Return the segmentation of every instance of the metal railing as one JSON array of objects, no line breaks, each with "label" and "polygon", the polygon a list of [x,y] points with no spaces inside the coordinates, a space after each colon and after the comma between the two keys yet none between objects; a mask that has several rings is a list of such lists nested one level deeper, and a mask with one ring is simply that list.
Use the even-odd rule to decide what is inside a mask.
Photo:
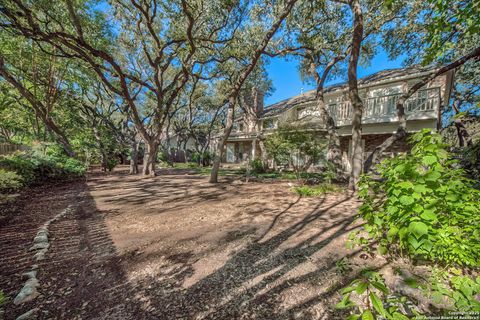
[{"label": "metal railing", "polygon": [[[385,116],[395,115],[396,111],[396,104],[402,93],[385,95],[375,97],[363,98],[364,106],[363,119],[372,119]],[[440,102],[440,87],[435,87],[433,88],[421,89],[408,99],[405,104],[405,112],[408,114],[412,114],[417,112],[432,111],[438,107]],[[351,119],[353,111],[351,106],[350,101],[343,101],[336,104],[331,104],[328,106],[328,110],[333,117],[337,124],[341,124],[346,121]]]}]

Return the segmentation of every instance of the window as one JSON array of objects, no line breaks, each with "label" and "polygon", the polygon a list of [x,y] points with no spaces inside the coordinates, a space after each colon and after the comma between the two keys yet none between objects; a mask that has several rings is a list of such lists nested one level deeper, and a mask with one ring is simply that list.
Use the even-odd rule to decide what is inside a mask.
[{"label": "window", "polygon": [[272,129],[276,128],[276,121],[273,119],[267,119],[263,120],[263,128],[266,129]]}]

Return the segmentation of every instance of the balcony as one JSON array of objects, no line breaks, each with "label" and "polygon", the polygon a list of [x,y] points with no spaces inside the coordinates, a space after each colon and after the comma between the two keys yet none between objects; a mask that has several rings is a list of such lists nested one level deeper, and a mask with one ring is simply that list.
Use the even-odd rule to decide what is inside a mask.
[{"label": "balcony", "polygon": [[[364,110],[362,120],[363,123],[388,122],[396,120],[396,104],[402,93],[364,98]],[[405,106],[405,111],[408,118],[414,118],[424,114],[429,118],[436,117],[435,111],[438,107],[440,103],[440,88],[436,87],[420,90],[406,101]],[[350,101],[343,101],[336,104],[330,104],[327,109],[333,117],[338,126],[350,125],[353,112]]]}]

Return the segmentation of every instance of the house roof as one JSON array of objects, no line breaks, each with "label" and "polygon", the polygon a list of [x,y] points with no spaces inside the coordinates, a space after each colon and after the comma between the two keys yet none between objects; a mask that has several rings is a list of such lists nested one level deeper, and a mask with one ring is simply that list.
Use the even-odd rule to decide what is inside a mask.
[{"label": "house roof", "polygon": [[[398,80],[405,78],[410,78],[425,74],[426,73],[430,73],[437,68],[431,67],[423,67],[416,65],[405,68],[387,69],[364,77],[358,80],[359,87],[369,86],[382,83],[387,81]],[[270,117],[275,116],[301,103],[312,101],[315,99],[315,90],[311,90],[299,95],[278,102],[265,107],[261,117]],[[340,83],[325,87],[324,92],[327,93],[344,90],[348,88],[348,83],[345,82]]]}]

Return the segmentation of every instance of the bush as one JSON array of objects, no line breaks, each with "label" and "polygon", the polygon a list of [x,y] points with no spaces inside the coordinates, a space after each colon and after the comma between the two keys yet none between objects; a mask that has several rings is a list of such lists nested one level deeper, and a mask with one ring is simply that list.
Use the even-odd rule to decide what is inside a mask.
[{"label": "bush", "polygon": [[0,192],[3,193],[8,193],[18,191],[23,185],[23,180],[21,176],[14,172],[1,169],[0,170]]},{"label": "bush", "polygon": [[322,184],[315,186],[305,186],[297,187],[293,188],[294,192],[301,196],[310,197],[320,196],[321,195],[332,192],[339,192],[341,189],[337,186],[330,184],[324,183],[326,184]]},{"label": "bush", "polygon": [[210,164],[210,163],[213,158],[213,154],[207,151],[203,151],[205,152],[193,152],[191,156],[191,161],[196,163],[200,165],[206,166]]},{"label": "bush", "polygon": [[61,155],[40,155],[36,153],[16,153],[6,156],[0,157],[0,169],[8,171],[12,171],[21,176],[23,183],[27,185],[39,183],[48,180],[57,180],[73,178],[83,176],[86,170],[85,165],[79,160]]},{"label": "bush", "polygon": [[440,136],[425,130],[413,135],[411,141],[415,144],[410,154],[392,159],[385,160],[377,167],[382,179],[375,180],[367,176],[361,178],[359,196],[364,200],[359,213],[367,223],[364,227],[371,239],[380,241],[380,251],[399,252],[407,253],[411,257],[426,259],[447,264],[454,264],[472,266],[479,266],[480,242],[480,191],[473,188],[473,181],[466,178],[465,173],[446,150],[446,145],[442,143]]},{"label": "bush", "polygon": [[250,163],[251,173],[254,174],[264,173],[265,172],[263,164],[261,160],[259,159],[253,159],[255,160],[251,160]]}]

